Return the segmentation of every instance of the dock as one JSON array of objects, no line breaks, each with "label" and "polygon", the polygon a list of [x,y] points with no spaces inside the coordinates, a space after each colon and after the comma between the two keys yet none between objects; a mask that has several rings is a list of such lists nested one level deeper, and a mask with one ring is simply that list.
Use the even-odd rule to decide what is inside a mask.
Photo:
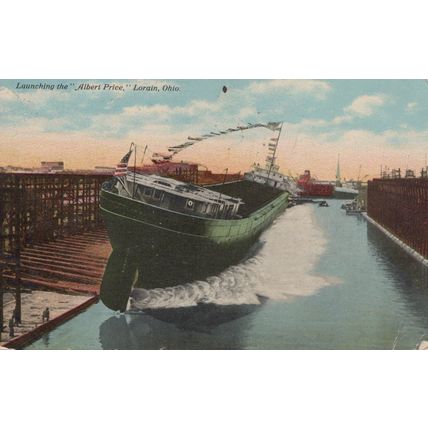
[{"label": "dock", "polygon": [[396,239],[397,243],[402,243],[403,248],[407,251],[421,257],[421,259],[428,259],[428,178],[424,176],[419,178],[402,178],[398,177],[374,179],[368,182],[367,197],[367,215],[375,224],[380,226],[382,231],[388,232],[387,235]]},{"label": "dock", "polygon": [[[93,232],[89,232],[55,240],[51,242],[32,245],[23,249],[20,254],[21,264],[20,269],[22,285],[27,287],[64,292],[74,292],[98,295],[104,269],[111,251],[111,247],[104,228]],[[12,280],[12,275],[3,275],[7,279]]]},{"label": "dock", "polygon": [[405,251],[407,253],[422,264],[428,267],[428,259],[414,249],[384,227],[378,223],[366,213],[362,213],[363,216],[367,221],[375,226],[389,238]]},{"label": "dock", "polygon": [[[83,294],[68,294],[49,291],[32,290],[23,294],[21,299],[22,317],[20,324],[14,326],[14,337],[9,336],[9,329],[5,329],[0,338],[0,347],[15,349],[21,349],[39,338],[44,334],[66,321],[70,319],[97,301],[97,297]],[[12,297],[4,306],[5,319],[10,319],[15,306],[13,296],[6,294],[6,297]],[[42,314],[46,307],[49,307],[50,313],[50,317],[49,321],[44,321]]]},{"label": "dock", "polygon": [[[63,322],[97,302],[104,269],[112,249],[98,208],[101,184],[111,176],[96,174],[25,174],[0,174],[0,324],[3,328],[0,335],[0,346],[8,348],[22,348]],[[15,312],[14,337],[11,337],[8,324]],[[50,312],[49,321],[43,320],[42,313],[48,307]]]}]

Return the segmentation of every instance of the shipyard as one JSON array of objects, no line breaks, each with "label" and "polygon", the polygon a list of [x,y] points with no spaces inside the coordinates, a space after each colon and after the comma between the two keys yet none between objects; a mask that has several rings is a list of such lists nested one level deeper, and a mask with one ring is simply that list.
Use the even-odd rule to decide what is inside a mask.
[{"label": "shipyard", "polygon": [[350,9],[341,2],[272,2],[250,7],[231,2],[139,3],[125,1],[111,7],[90,3],[56,3],[51,0],[37,4],[4,3],[1,31],[3,44],[0,86],[0,343],[2,427],[18,424],[34,428],[62,425],[73,428],[84,423],[107,428],[141,423],[156,427],[214,428],[282,426],[328,428],[419,425],[424,418],[428,337],[428,95],[425,16],[421,2],[379,4],[363,0]]},{"label": "shipyard", "polygon": [[[85,145],[77,141],[76,158],[62,156],[53,144],[40,155],[32,142],[26,145],[26,163],[8,157],[0,167],[0,347],[7,349],[424,349],[428,347],[428,178],[426,156],[393,153],[385,166],[385,154],[374,167],[372,150],[339,142],[326,148],[307,141],[317,134],[307,134],[300,139],[301,128],[290,118],[266,117],[262,120],[224,120],[184,126],[167,138],[143,134],[130,140],[100,140],[86,153]],[[124,93],[123,124],[133,110],[131,126],[135,126],[142,117],[175,110],[156,103],[143,109]],[[219,83],[211,111],[217,111],[219,105],[227,106],[229,93],[241,95],[253,86],[243,86],[241,91]],[[361,111],[363,101],[370,104],[371,111],[382,106],[385,98],[375,95],[345,102],[343,110],[351,114],[354,107]],[[147,91],[157,87],[125,83],[116,85],[80,83],[79,90],[132,87],[134,91]],[[191,100],[186,111],[193,112],[200,105]],[[164,85],[161,90],[177,91],[177,85]],[[319,81],[322,91],[328,85]]]},{"label": "shipyard", "polygon": [[380,4],[361,1],[350,10],[340,2],[270,2],[252,8],[229,2],[177,4],[123,2],[112,8],[90,3],[62,5],[50,1],[28,7],[10,2],[4,5],[2,69],[5,78],[0,78],[0,342],[2,422],[5,428],[18,423],[33,428],[66,425],[130,426],[141,423],[156,427],[217,428],[232,426],[350,427],[419,425],[424,418],[428,333],[428,93],[425,16],[419,2]]},{"label": "shipyard", "polygon": [[[64,171],[64,162],[42,162],[43,169],[34,173],[4,172],[0,174],[1,218],[3,227],[1,276],[2,280],[0,320],[4,327],[0,338],[2,346],[20,349],[40,342],[41,347],[46,346],[45,336],[58,331],[75,317],[84,316],[88,310],[103,305],[125,313],[125,318],[114,316],[112,320],[106,320],[101,327],[104,350],[119,346],[143,348],[158,346],[157,342],[142,336],[137,343],[117,344],[108,339],[110,329],[138,329],[142,320],[152,318],[162,323],[171,321],[182,333],[215,326],[250,314],[263,308],[265,300],[277,295],[278,290],[246,289],[239,275],[234,280],[235,291],[226,279],[234,271],[228,261],[221,262],[217,255],[204,256],[198,249],[198,257],[217,258],[218,264],[210,271],[203,262],[186,258],[184,268],[169,263],[178,250],[169,242],[167,255],[160,255],[158,248],[147,262],[148,250],[141,248],[138,240],[132,245],[145,255],[144,262],[134,260],[126,249],[137,232],[133,231],[130,237],[120,236],[125,248],[115,251],[109,241],[102,212],[98,207],[103,183],[112,181],[113,171],[78,174]],[[411,275],[419,286],[425,287],[428,281],[427,264],[428,239],[424,227],[427,221],[428,181],[423,168],[419,178],[409,172],[407,178],[398,177],[398,172],[386,173],[365,183],[359,182],[360,196],[345,203],[326,190],[328,185],[333,189],[337,181],[319,183],[306,172],[289,191],[293,201],[279,223],[285,223],[290,216],[294,230],[287,230],[287,235],[303,236],[299,216],[321,216],[320,221],[330,221],[348,227],[366,228],[370,246],[378,241],[397,257],[401,251],[411,257]],[[138,172],[149,173],[153,181],[142,181],[142,194],[148,195],[145,184],[160,189],[171,188],[173,176],[182,182],[201,183],[236,183],[244,177],[233,173],[216,175],[208,171],[198,171],[197,165],[164,161],[157,152],[151,164],[140,166]],[[263,167],[257,164],[247,178],[259,187],[263,182]],[[252,273],[253,258],[237,257],[239,267]],[[9,337],[6,323],[12,316],[17,318],[13,337]],[[226,202],[227,186],[218,194],[206,195],[216,204],[221,197]],[[312,291],[293,286],[292,294],[310,295]],[[131,167],[126,176],[133,192],[134,173]],[[50,308],[51,316],[48,322],[41,319],[46,306]],[[237,347],[236,343],[216,341],[216,346]],[[188,263],[203,266],[197,273],[195,267],[189,272]],[[189,292],[175,286],[177,280],[189,288]],[[183,254],[190,251],[193,244],[186,250],[184,241],[180,245]],[[168,228],[166,220],[158,217],[162,228]],[[219,305],[223,308],[219,320],[215,308]],[[316,207],[326,200],[327,211]],[[146,230],[140,238],[150,244]],[[205,282],[205,278],[217,278],[213,283]],[[210,287],[218,287],[213,298]],[[324,214],[332,211],[331,221]],[[193,205],[183,209],[199,210]],[[199,281],[198,292],[192,287]],[[342,215],[349,212],[353,214],[352,218]],[[271,234],[265,245],[275,238]],[[336,287],[337,280],[332,280],[332,288]],[[321,231],[320,241],[326,240]],[[160,194],[154,201],[163,199]],[[162,297],[162,287],[167,287]],[[411,218],[404,220],[411,211]],[[315,289],[323,286],[312,284]],[[200,208],[208,214],[209,209]],[[167,263],[169,272],[164,272]],[[298,272],[298,277],[306,275]]]}]

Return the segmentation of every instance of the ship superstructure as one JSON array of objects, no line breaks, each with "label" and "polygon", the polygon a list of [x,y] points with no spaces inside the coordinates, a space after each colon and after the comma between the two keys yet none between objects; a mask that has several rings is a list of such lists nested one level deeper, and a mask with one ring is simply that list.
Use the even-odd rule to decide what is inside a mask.
[{"label": "ship superstructure", "polygon": [[298,179],[297,183],[299,190],[299,195],[303,197],[331,197],[334,191],[334,187],[331,183],[327,182],[322,182],[311,176],[310,170],[305,170],[303,174]]},{"label": "ship superstructure", "polygon": [[271,138],[268,144],[268,154],[266,157],[264,166],[262,166],[258,163],[253,163],[251,171],[244,174],[244,180],[252,181],[288,192],[292,195],[296,195],[297,187],[295,180],[291,177],[279,172],[279,165],[276,163],[277,159],[276,153],[283,126],[282,122],[277,129],[278,133],[277,137]]},{"label": "ship superstructure", "polygon": [[204,218],[223,219],[231,219],[236,218],[239,207],[244,202],[239,198],[234,198],[216,191],[189,183],[184,183],[174,179],[155,175],[147,175],[138,173],[128,172],[124,178],[118,179],[114,186],[117,190],[119,195],[125,198],[130,198],[139,202],[175,212]]}]

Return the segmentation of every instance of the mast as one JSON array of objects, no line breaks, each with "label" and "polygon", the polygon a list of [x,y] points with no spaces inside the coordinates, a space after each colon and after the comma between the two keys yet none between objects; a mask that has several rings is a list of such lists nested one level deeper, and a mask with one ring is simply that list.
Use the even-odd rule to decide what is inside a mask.
[{"label": "mast", "polygon": [[340,187],[341,183],[340,163],[340,152],[338,155],[337,167],[336,174],[336,186]]},{"label": "mast", "polygon": [[140,163],[143,167],[143,164],[145,156],[148,146],[147,144],[144,149],[143,155]]},{"label": "mast", "polygon": [[134,161],[133,186],[132,195],[132,199],[134,199],[135,193],[136,174],[137,154],[137,146],[134,146]]},{"label": "mast", "polygon": [[427,160],[427,155],[425,152],[425,172],[424,177],[427,178],[428,176]]},{"label": "mast", "polygon": [[[135,143],[131,142],[128,152],[122,159],[120,163],[117,168],[119,167],[119,165],[125,164],[126,168],[126,171],[128,171],[128,165],[132,151],[135,147]],[[126,181],[126,175],[124,179],[122,175],[120,175],[116,176],[116,173],[115,177],[117,181],[121,183],[125,191],[131,196],[132,196],[128,190],[127,188]],[[135,158],[134,160],[134,165],[135,163]]]},{"label": "mast", "polygon": [[[228,168],[227,167],[224,171],[225,173],[223,179],[222,186],[224,186],[228,172]],[[222,194],[221,190],[219,193],[219,197],[217,201],[219,203],[220,203],[222,195]]]},{"label": "mast", "polygon": [[278,137],[276,138],[276,142],[274,151],[270,162],[268,175],[266,180],[266,184],[270,183],[269,182],[270,175],[274,164],[275,162],[275,157],[279,141],[283,126],[283,122],[281,122],[281,125],[279,129]]}]

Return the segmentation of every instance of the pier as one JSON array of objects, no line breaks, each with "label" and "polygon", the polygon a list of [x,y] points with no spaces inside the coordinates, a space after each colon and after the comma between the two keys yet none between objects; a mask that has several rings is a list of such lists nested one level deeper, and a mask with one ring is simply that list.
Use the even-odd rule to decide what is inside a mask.
[{"label": "pier", "polygon": [[[101,184],[111,176],[95,174],[73,174],[69,173],[47,174],[8,173],[0,175],[0,324],[3,328],[0,340],[3,346],[9,335],[6,327],[14,311],[16,322],[15,332],[17,336],[28,336],[26,342],[38,337],[30,333],[35,329],[45,332],[49,326],[41,327],[43,310],[50,305],[53,312],[48,324],[58,324],[58,319],[68,319],[78,308],[82,309],[90,302],[94,302],[97,298],[104,269],[111,249],[98,208]],[[13,339],[9,344],[22,346],[24,342]],[[58,299],[56,295],[64,296]]]}]

